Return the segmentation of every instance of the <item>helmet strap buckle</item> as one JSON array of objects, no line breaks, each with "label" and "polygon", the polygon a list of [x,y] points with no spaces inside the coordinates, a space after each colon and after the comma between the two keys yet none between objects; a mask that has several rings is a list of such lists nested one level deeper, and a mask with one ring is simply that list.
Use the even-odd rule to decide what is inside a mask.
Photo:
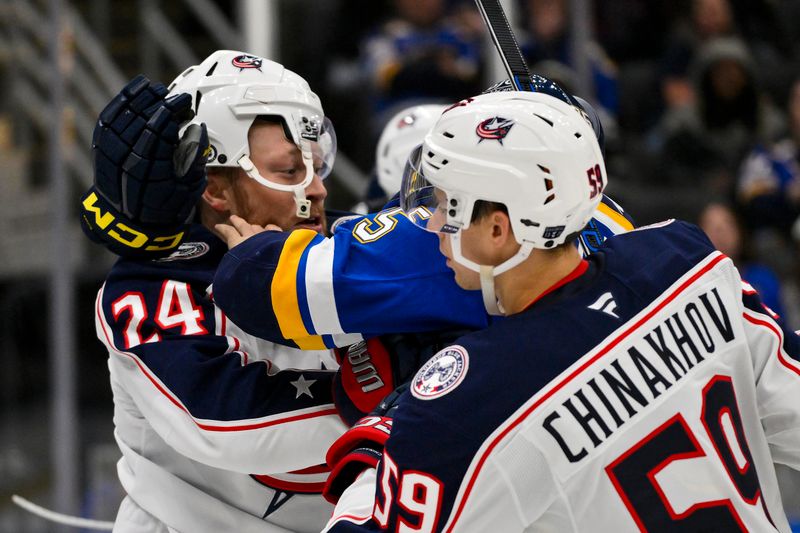
[{"label": "helmet strap buckle", "polygon": [[295,198],[296,208],[296,216],[303,218],[310,218],[310,208],[311,204],[310,200],[304,198],[300,198],[296,196]]}]

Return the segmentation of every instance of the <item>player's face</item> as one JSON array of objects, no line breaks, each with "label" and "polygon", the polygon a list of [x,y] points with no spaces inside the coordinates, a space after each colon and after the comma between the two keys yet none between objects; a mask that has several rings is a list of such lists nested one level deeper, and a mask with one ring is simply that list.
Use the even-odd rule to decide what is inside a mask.
[{"label": "player's face", "polygon": [[[453,256],[451,234],[437,233],[440,245],[440,251],[447,259],[446,264],[454,273],[456,283],[462,288],[468,290],[479,290],[481,287],[479,274],[456,261]],[[488,264],[483,240],[484,227],[480,220],[464,230],[460,230],[461,248],[461,253],[463,257],[478,264]]]},{"label": "player's face", "polygon": [[[314,178],[305,191],[306,197],[311,203],[310,219],[296,216],[296,205],[293,194],[268,188],[248,177],[243,172],[236,184],[237,200],[230,213],[240,216],[251,223],[261,225],[274,224],[287,231],[302,228],[310,229],[319,233],[324,233],[326,226],[324,203],[327,193],[325,186],[316,172]],[[267,123],[255,123],[249,133],[250,157],[263,177],[274,182],[284,184],[296,184],[303,180],[306,171],[299,148],[285,137],[283,129],[279,124]]]}]

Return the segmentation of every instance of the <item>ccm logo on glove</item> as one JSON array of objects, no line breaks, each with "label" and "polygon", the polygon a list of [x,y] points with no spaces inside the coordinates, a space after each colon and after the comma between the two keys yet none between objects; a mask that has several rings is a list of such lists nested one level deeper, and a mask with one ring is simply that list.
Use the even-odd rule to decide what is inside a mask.
[{"label": "ccm logo on glove", "polygon": [[140,249],[151,251],[164,251],[174,249],[180,244],[184,231],[169,235],[149,236],[143,232],[133,227],[131,223],[126,224],[119,221],[111,211],[102,212],[102,207],[98,205],[99,199],[95,192],[91,191],[82,201],[83,212],[82,216],[87,226],[95,228],[127,248]]}]

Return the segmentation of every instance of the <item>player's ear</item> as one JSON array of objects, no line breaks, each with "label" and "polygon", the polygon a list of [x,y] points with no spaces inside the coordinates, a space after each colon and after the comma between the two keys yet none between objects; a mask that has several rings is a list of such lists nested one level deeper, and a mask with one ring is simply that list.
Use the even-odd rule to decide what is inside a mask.
[{"label": "player's ear", "polygon": [[491,233],[493,240],[497,240],[499,244],[504,244],[509,238],[513,240],[514,239],[513,232],[508,214],[500,210],[494,210],[489,217],[491,224]]},{"label": "player's ear", "polygon": [[209,171],[207,177],[207,185],[202,195],[203,200],[215,211],[220,213],[224,213],[232,211],[231,198],[232,200],[232,183],[227,177],[215,172]]},{"label": "player's ear", "polygon": [[509,216],[504,210],[496,210],[487,217],[490,223],[489,230],[491,237],[492,253],[497,264],[501,263],[515,254],[519,247],[513,232]]}]

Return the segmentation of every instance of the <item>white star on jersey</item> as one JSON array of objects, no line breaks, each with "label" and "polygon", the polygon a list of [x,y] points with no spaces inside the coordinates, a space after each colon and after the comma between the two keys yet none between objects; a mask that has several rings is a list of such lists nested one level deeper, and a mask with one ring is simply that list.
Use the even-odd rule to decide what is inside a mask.
[{"label": "white star on jersey", "polygon": [[301,395],[306,394],[313,399],[313,395],[310,390],[311,385],[317,381],[315,380],[306,380],[302,374],[298,379],[290,382],[297,390],[296,399],[300,397]]}]

